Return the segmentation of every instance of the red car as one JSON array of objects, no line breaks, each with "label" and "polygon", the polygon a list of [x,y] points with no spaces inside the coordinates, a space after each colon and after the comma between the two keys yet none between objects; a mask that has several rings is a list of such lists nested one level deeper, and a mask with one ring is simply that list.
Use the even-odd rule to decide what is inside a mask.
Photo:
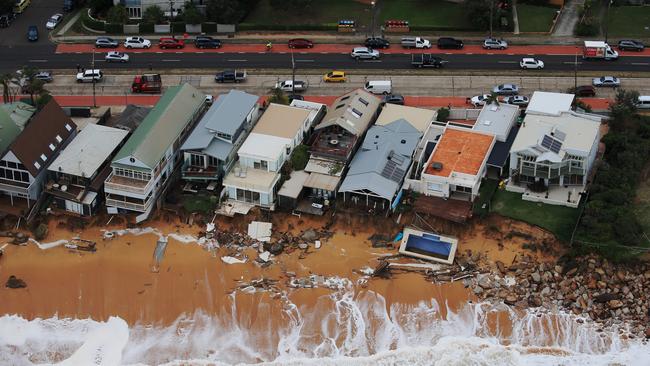
[{"label": "red car", "polygon": [[288,47],[291,48],[312,48],[314,45],[312,41],[305,39],[292,39],[288,41]]},{"label": "red car", "polygon": [[184,41],[180,39],[172,38],[160,38],[159,42],[159,46],[161,49],[174,48],[179,49],[184,48]]}]

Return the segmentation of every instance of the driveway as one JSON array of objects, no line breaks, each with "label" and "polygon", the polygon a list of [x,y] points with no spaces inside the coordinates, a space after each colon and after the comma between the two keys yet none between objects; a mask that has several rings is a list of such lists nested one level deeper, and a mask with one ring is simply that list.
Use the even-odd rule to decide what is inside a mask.
[{"label": "driveway", "polygon": [[573,36],[574,29],[579,19],[579,10],[584,4],[585,0],[569,0],[565,5],[558,19],[553,32],[552,36]]},{"label": "driveway", "polygon": [[47,36],[49,31],[45,30],[45,25],[50,16],[56,13],[63,13],[63,0],[32,0],[31,3],[22,14],[18,15],[15,21],[8,28],[0,28],[0,46],[10,47],[17,46],[24,46],[30,44],[27,38],[27,27],[34,24],[38,27],[39,37],[38,43],[50,43]]}]

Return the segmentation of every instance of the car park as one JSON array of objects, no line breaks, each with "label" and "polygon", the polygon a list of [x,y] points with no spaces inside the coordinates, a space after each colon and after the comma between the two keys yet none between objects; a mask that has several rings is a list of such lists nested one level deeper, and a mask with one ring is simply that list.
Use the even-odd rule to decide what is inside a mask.
[{"label": "car park", "polygon": [[592,81],[593,86],[598,87],[619,87],[620,85],[620,81],[621,80],[616,77],[612,76],[605,76],[598,78],[594,78]]},{"label": "car park", "polygon": [[52,30],[60,23],[63,18],[63,15],[59,13],[57,13],[50,17],[46,24],[46,29],[51,30]]},{"label": "car park", "polygon": [[195,39],[194,43],[196,48],[202,49],[207,48],[219,48],[222,46],[222,42],[218,39],[212,38],[214,37],[204,36],[197,36]]},{"label": "car park", "polygon": [[351,57],[355,58],[356,60],[365,59],[371,59],[375,60],[379,58],[381,56],[380,55],[379,51],[365,47],[357,47],[353,49],[351,53]]},{"label": "car park", "polygon": [[397,94],[388,94],[383,97],[382,102],[382,103],[386,104],[386,103],[390,104],[403,105],[405,104],[405,99],[403,95]]},{"label": "car park", "polygon": [[293,49],[302,48],[311,48],[314,46],[313,42],[307,39],[299,38],[295,39],[292,39],[288,41],[288,47]]},{"label": "car park", "polygon": [[645,47],[643,43],[639,41],[633,40],[620,40],[618,43],[618,49],[622,51],[634,51],[641,52],[643,51]]},{"label": "car park", "polygon": [[596,95],[596,91],[594,87],[590,85],[584,85],[569,89],[569,93],[574,94],[578,97],[595,97]]},{"label": "car park", "polygon": [[183,40],[172,37],[164,37],[159,39],[159,43],[158,44],[159,48],[164,49],[174,48],[175,49],[180,49],[184,48],[185,45]]},{"label": "car park", "polygon": [[465,46],[462,40],[457,39],[449,37],[442,37],[438,39],[437,43],[437,47],[440,49],[461,49]]},{"label": "car park", "polygon": [[347,79],[345,72],[341,71],[331,71],[323,76],[323,81],[326,82],[345,82]]},{"label": "car park", "polygon": [[118,62],[125,63],[129,61],[129,55],[125,53],[116,51],[111,51],[106,54],[105,59],[106,62]]},{"label": "car park", "polygon": [[109,37],[98,37],[95,42],[95,47],[98,48],[116,48],[119,46],[119,42]]},{"label": "car park", "polygon": [[491,96],[488,94],[482,94],[484,95],[479,95],[471,97],[468,102],[475,107],[479,107],[485,105],[486,100]]},{"label": "car park", "polygon": [[495,86],[492,91],[493,92],[498,95],[514,95],[518,94],[519,90],[518,91],[518,86],[514,84],[501,84],[496,86]]},{"label": "car park", "polygon": [[151,42],[148,40],[141,37],[127,37],[124,42],[124,47],[128,49],[141,49],[145,48],[147,49],[151,47]]},{"label": "car park", "polygon": [[538,59],[530,58],[523,58],[520,62],[520,67],[523,69],[543,69],[545,65],[544,66],[544,62]]},{"label": "car park", "polygon": [[483,47],[485,49],[498,49],[503,50],[507,48],[508,48],[508,44],[505,40],[501,39],[492,38],[488,38],[484,40]]},{"label": "car park", "polygon": [[99,82],[103,79],[103,74],[101,70],[97,69],[92,69],[94,70],[84,70],[83,72],[79,72],[76,76],[77,83],[94,82],[92,81]]},{"label": "car park", "polygon": [[379,37],[370,37],[365,40],[364,45],[369,48],[376,49],[384,49],[389,48],[390,44],[391,43],[387,40],[383,38]]},{"label": "car park", "polygon": [[516,95],[514,96],[510,96],[503,99],[503,102],[509,104],[520,106],[527,106],[529,102],[529,98],[525,96]]},{"label": "car park", "polygon": [[28,27],[27,36],[28,41],[33,42],[38,41],[39,37],[38,29],[37,26],[33,25],[32,25]]}]

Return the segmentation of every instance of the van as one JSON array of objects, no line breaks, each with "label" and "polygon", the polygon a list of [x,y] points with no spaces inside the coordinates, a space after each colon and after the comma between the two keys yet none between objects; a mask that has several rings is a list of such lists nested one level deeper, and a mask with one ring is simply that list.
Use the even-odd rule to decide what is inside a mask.
[{"label": "van", "polygon": [[639,109],[650,109],[650,96],[639,96],[637,101],[636,106]]},{"label": "van", "polygon": [[19,14],[23,13],[23,12],[28,5],[30,5],[30,0],[18,0],[15,2],[14,9],[14,13]]},{"label": "van", "polygon": [[375,94],[384,94],[384,95],[392,93],[392,82],[389,80],[379,80],[377,81],[369,81],[365,83],[364,89],[369,92]]}]

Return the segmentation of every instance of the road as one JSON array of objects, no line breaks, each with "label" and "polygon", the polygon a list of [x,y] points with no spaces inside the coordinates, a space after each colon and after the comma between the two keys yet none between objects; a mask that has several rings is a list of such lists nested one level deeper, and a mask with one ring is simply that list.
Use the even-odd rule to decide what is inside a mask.
[{"label": "road", "polygon": [[[15,21],[8,28],[0,28],[0,46],[3,50],[2,55],[3,60],[7,56],[13,54],[20,54],[24,52],[25,46],[37,53],[42,52],[40,49],[48,50],[52,49],[52,45],[47,39],[47,33],[45,27],[47,21],[54,13],[62,13],[63,4],[63,0],[31,0],[31,3],[22,14],[18,15]],[[31,25],[36,25],[39,31],[39,39],[38,43],[32,43],[27,40],[27,28]]]}]

